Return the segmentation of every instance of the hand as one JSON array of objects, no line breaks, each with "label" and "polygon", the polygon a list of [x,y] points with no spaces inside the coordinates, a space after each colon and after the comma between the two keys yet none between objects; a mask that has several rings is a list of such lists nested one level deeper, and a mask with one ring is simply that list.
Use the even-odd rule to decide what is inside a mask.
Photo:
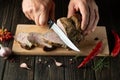
[{"label": "hand", "polygon": [[54,0],[23,0],[22,4],[22,8],[23,12],[28,19],[35,21],[36,24],[39,25],[43,25],[47,24],[48,18],[50,18],[54,20],[54,15],[55,5],[53,1]]},{"label": "hand", "polygon": [[70,0],[70,2],[68,8],[68,17],[69,17],[76,13],[76,12],[80,12],[80,13],[82,16],[81,29],[83,30],[83,34],[86,34],[84,35],[91,33],[89,32],[93,32],[94,31],[99,20],[99,17],[98,8],[94,0]]}]

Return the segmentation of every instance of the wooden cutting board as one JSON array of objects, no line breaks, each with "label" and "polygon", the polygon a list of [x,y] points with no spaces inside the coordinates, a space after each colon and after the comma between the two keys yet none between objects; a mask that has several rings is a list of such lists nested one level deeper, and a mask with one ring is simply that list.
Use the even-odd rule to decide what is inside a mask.
[{"label": "wooden cutting board", "polygon": [[[12,50],[14,53],[14,54],[19,55],[53,55],[51,56],[55,55],[56,56],[67,55],[65,56],[70,55],[75,55],[79,54],[83,56],[85,56],[89,54],[89,53],[95,46],[98,41],[98,39],[96,42],[95,38],[98,38],[99,40],[103,40],[104,44],[104,48],[101,53],[100,53],[96,56],[108,56],[109,54],[109,49],[107,37],[106,30],[105,26],[97,26],[96,30],[92,33],[85,37],[85,40],[81,41],[80,44],[80,49],[81,51],[79,53],[74,51],[65,49],[63,48],[59,48],[53,51],[47,52],[42,50],[44,49],[40,48],[37,47],[31,50],[26,50],[22,48],[21,47],[18,42],[17,43],[14,39]],[[18,24],[17,26],[15,35],[19,33],[20,32],[37,32],[44,33],[48,31],[49,30],[47,26],[40,26],[25,24]]]}]

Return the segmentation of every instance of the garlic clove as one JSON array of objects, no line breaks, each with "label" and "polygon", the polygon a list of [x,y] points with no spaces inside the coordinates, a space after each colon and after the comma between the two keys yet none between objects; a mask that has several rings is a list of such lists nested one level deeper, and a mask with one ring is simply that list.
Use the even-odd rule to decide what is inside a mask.
[{"label": "garlic clove", "polygon": [[61,66],[64,65],[60,62],[55,61],[56,66]]},{"label": "garlic clove", "polygon": [[57,60],[51,57],[51,60],[52,58],[56,66],[59,66],[57,67],[63,66],[63,63],[56,61]]},{"label": "garlic clove", "polygon": [[30,70],[30,69],[26,63],[21,63],[20,66],[20,68],[22,68]]}]

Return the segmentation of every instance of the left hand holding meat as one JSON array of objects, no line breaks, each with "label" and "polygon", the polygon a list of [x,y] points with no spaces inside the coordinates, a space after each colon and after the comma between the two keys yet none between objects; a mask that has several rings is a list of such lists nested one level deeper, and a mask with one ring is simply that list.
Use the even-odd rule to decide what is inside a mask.
[{"label": "left hand holding meat", "polygon": [[70,2],[68,8],[68,17],[72,16],[74,14],[79,11],[82,16],[81,29],[83,30],[83,34],[85,34],[85,35],[90,33],[94,31],[99,20],[98,6],[96,4],[94,0],[70,0]]}]

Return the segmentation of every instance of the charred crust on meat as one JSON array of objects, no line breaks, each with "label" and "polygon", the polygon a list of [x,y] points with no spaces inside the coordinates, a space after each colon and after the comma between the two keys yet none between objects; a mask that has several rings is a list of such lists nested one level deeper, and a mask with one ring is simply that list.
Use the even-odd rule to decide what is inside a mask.
[{"label": "charred crust on meat", "polygon": [[34,45],[30,46],[28,45],[24,45],[20,44],[21,47],[27,50],[31,50],[32,49],[36,47]]},{"label": "charred crust on meat", "polygon": [[[18,41],[20,44],[22,48],[29,50],[33,49],[35,47],[42,47],[44,51],[52,51],[56,49],[57,48],[61,47],[67,49],[69,49],[65,44],[53,30],[49,30],[49,31],[43,34],[44,33],[40,33],[34,32],[27,33],[23,32],[18,34],[20,35],[17,35],[14,37],[16,41]],[[69,18],[65,17],[60,18],[56,21],[59,21],[56,23],[60,24],[58,25],[68,37],[76,46],[79,46],[79,43],[82,42],[80,41],[84,39],[84,35],[82,33],[83,31],[81,29],[81,23],[80,25],[81,20],[81,16],[77,14],[74,15]]]},{"label": "charred crust on meat", "polygon": [[83,40],[84,37],[82,33],[81,26],[80,21],[81,23],[81,16],[78,14],[76,14],[70,17],[71,18],[66,18],[64,17],[59,19],[65,29],[65,30],[67,34],[67,35],[72,42],[77,45],[78,45],[78,43],[82,40]]},{"label": "charred crust on meat", "polygon": [[55,46],[53,46],[50,48],[46,46],[44,46],[43,49],[45,51],[52,51],[56,49],[58,48]]}]

